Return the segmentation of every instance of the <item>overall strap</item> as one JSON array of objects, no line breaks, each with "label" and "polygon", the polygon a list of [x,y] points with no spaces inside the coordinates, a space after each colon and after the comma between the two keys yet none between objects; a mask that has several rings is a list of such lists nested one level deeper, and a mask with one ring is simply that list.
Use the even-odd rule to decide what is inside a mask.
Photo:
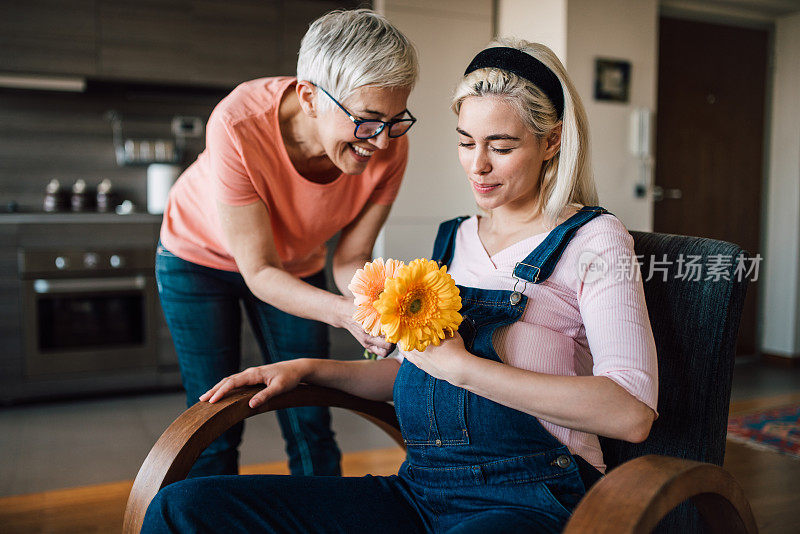
[{"label": "overall strap", "polygon": [[579,228],[594,218],[602,214],[609,213],[606,209],[599,206],[585,206],[576,213],[549,233],[541,244],[534,249],[524,260],[516,265],[513,274],[516,278],[536,284],[541,283],[551,275],[566,246]]},{"label": "overall strap", "polygon": [[449,264],[454,253],[455,239],[458,229],[461,223],[469,217],[467,216],[459,216],[459,217],[446,221],[440,224],[435,242],[431,259],[438,262],[440,266]]}]

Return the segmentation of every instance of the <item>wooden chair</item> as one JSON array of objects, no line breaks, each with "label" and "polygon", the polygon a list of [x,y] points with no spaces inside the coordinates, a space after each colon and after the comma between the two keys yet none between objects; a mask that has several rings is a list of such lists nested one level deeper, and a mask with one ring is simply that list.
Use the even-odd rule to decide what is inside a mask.
[{"label": "wooden chair", "polygon": [[[708,239],[631,231],[641,266],[647,304],[659,357],[659,416],[647,440],[639,444],[601,438],[608,474],[594,485],[577,507],[564,532],[570,534],[585,532],[610,533],[678,532],[753,533],[758,531],[749,505],[738,483],[722,468],[736,337],[748,278],[737,273],[737,260],[744,251],[736,245]],[[392,404],[370,401],[324,387],[303,385],[253,410],[247,403],[260,387],[242,388],[216,404],[198,403],[179,416],[162,435],[148,455],[135,480],[125,513],[124,533],[138,533],[148,505],[160,488],[184,478],[202,450],[231,425],[258,413],[295,406],[327,405],[351,410],[378,425],[402,447],[403,443]],[[698,281],[688,265],[703,266]],[[688,269],[692,277],[681,278]]]}]

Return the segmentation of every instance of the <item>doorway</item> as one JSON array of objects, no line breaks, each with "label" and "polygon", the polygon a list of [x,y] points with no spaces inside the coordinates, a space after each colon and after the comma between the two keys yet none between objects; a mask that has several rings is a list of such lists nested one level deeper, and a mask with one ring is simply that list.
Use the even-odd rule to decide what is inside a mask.
[{"label": "doorway", "polygon": [[[769,44],[768,30],[736,27],[661,16],[659,38],[658,103],[654,205],[654,231],[659,232],[706,237],[736,243],[753,255],[760,253],[760,230],[763,165],[765,101]],[[739,331],[737,354],[756,354],[756,304],[758,300],[758,282],[751,276]]]}]

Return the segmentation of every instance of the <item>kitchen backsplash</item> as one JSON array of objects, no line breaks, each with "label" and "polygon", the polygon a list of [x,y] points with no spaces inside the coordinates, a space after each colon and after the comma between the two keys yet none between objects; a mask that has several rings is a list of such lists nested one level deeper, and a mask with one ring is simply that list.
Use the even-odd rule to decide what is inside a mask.
[{"label": "kitchen backsplash", "polygon": [[[204,126],[216,103],[225,96],[226,91],[170,88],[151,86],[115,85],[90,85],[85,93],[61,93],[3,90],[0,94],[0,212],[6,212],[14,202],[20,211],[41,211],[46,186],[51,179],[58,179],[63,187],[69,189],[76,180],[83,179],[92,193],[103,179],[109,179],[119,200],[131,200],[139,211],[146,211],[146,166],[117,166],[112,135],[112,125],[107,116],[109,110],[115,110],[122,117],[126,135],[139,138],[162,139],[171,135],[170,124],[174,116],[199,117]],[[199,137],[187,138],[181,166],[187,167],[205,147],[205,133]]]}]

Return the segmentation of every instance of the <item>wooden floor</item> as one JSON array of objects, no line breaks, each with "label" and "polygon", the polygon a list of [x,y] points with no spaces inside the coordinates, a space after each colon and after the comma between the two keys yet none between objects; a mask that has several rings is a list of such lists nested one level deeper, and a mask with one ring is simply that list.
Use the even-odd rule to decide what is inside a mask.
[{"label": "wooden floor", "polygon": [[[0,498],[0,534],[111,534],[120,532],[126,503],[133,481],[124,481],[113,483],[24,495]],[[404,452],[398,448],[344,454],[342,464],[343,474],[347,476],[361,476],[367,474],[384,475],[395,474],[404,457]],[[289,474],[285,461],[244,467],[242,474]]]},{"label": "wooden floor", "polygon": [[[106,534],[120,532],[124,508],[132,481],[114,483],[10,497],[0,499],[0,533],[7,534],[73,534],[99,533]],[[793,534],[800,531],[800,460],[772,452],[755,449],[729,440],[727,447],[725,466],[742,485],[749,499],[761,532],[765,534]],[[398,448],[345,454],[343,460],[344,475],[358,476],[365,474],[394,474],[403,458],[403,452]],[[731,403],[731,413],[735,414],[800,401],[800,392],[785,395]],[[243,469],[243,473],[288,473],[284,462],[251,466]]]},{"label": "wooden floor", "polygon": [[[761,534],[795,534],[800,532],[800,460],[782,454],[756,449],[728,439],[724,466],[742,486],[749,500]],[[800,402],[800,393],[792,393],[776,396],[735,402],[731,404],[731,415],[738,415],[757,410]]]}]

